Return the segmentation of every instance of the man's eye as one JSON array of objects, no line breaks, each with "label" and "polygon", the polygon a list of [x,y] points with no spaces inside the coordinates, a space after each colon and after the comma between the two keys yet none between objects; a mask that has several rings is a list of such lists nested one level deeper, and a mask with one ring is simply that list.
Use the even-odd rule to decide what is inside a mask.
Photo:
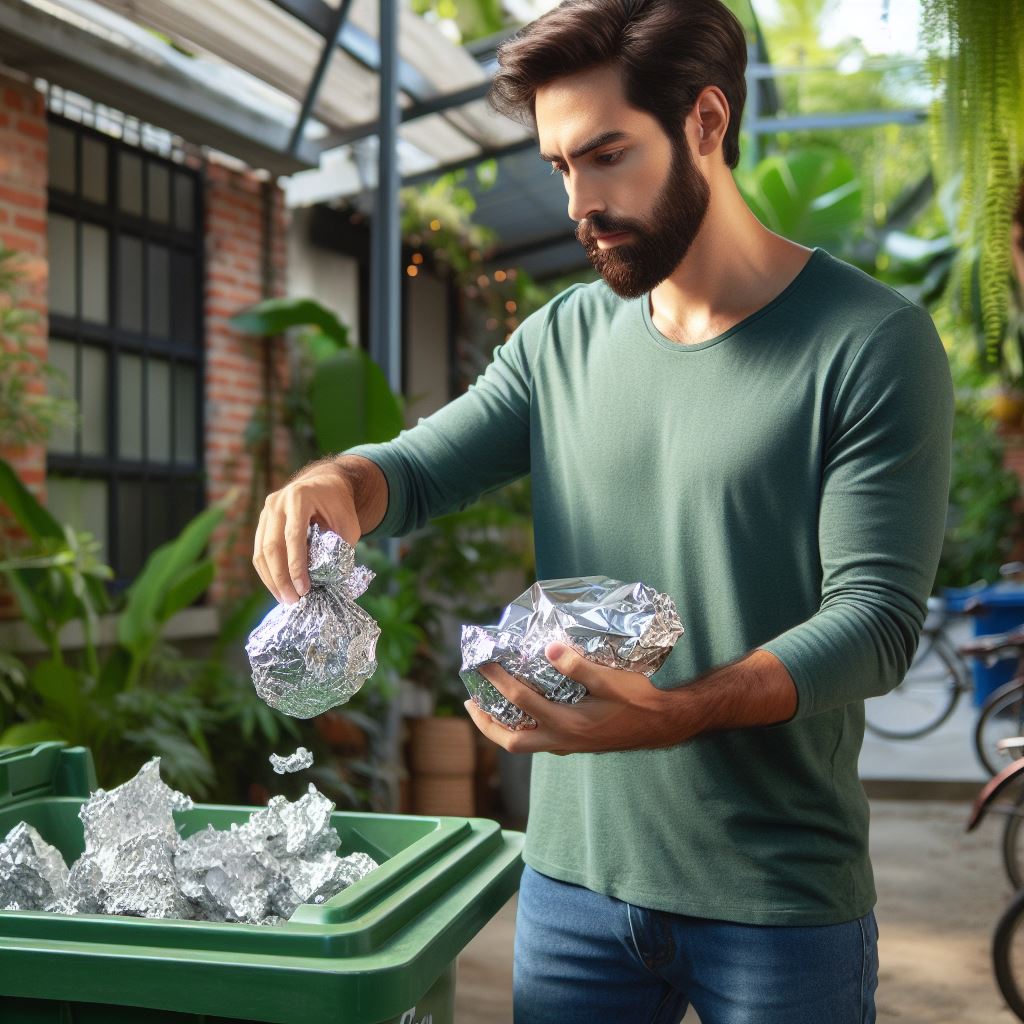
[{"label": "man's eye", "polygon": [[567,169],[558,165],[552,164],[551,167],[551,174],[562,174],[563,176],[567,174]]},{"label": "man's eye", "polygon": [[624,151],[619,151],[602,154],[597,158],[599,162],[605,165],[610,165],[616,163],[621,157]]}]

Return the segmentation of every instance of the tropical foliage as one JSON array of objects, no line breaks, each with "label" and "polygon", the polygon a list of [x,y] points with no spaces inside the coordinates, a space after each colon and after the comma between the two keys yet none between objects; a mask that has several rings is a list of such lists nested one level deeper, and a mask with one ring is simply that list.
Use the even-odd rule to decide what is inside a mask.
[{"label": "tropical foliage", "polygon": [[998,0],[923,0],[925,38],[930,54],[930,69],[934,83],[945,83],[945,91],[932,105],[932,158],[939,173],[947,177],[961,171],[962,206],[958,240],[962,254],[951,286],[958,289],[963,309],[980,308],[987,358],[994,366],[1003,363],[1003,342],[1008,329],[1008,285],[1010,270],[1010,229],[1013,210],[1024,164],[1024,5]]}]

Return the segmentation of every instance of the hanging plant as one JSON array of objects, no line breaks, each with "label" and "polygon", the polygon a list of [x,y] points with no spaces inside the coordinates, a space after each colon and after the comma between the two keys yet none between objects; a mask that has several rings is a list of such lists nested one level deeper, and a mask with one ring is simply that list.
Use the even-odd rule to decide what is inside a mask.
[{"label": "hanging plant", "polygon": [[959,259],[950,283],[950,299],[966,319],[979,319],[987,363],[1004,366],[1003,342],[1008,332],[1011,263],[1010,228],[1024,154],[1024,4],[1002,0],[922,0],[923,38],[929,54],[928,65],[933,85],[945,84],[944,95],[934,101],[930,114],[932,157],[940,176],[962,175]]}]

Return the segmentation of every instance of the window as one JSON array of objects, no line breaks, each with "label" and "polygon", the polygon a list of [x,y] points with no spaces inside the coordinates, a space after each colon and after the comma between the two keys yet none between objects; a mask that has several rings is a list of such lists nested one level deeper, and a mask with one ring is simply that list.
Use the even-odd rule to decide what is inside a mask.
[{"label": "window", "polygon": [[50,117],[48,216],[50,361],[66,375],[65,395],[76,400],[81,414],[78,425],[51,436],[47,461],[49,506],[54,515],[94,534],[102,543],[102,557],[114,568],[117,586],[129,584],[153,549],[172,537],[202,508],[202,294],[201,179],[197,171],[152,155],[73,122]]}]

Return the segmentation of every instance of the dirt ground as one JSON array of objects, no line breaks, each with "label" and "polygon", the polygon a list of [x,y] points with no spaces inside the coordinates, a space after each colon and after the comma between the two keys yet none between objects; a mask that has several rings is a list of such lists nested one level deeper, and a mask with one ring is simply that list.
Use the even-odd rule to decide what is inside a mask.
[{"label": "dirt ground", "polygon": [[[963,830],[970,806],[965,802],[872,800],[871,847],[879,899],[876,909],[880,935],[880,975],[877,1001],[878,1021],[905,1024],[1006,1024],[1017,1020],[1001,1000],[992,975],[990,945],[995,922],[1012,895],[999,858],[1002,818],[988,819],[977,832],[967,835]],[[459,957],[455,1024],[511,1024],[511,968],[515,902],[514,897]],[[684,1024],[696,1024],[698,1018],[691,1011]]]}]

